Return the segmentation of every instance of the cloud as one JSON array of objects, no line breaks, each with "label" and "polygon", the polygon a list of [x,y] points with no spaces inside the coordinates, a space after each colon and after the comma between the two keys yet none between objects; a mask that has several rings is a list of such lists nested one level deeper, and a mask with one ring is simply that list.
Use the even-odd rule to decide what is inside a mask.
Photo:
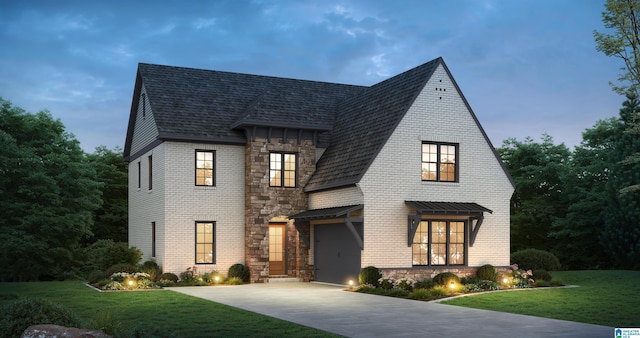
[{"label": "cloud", "polygon": [[199,30],[208,28],[211,26],[215,25],[215,24],[217,20],[216,18],[197,18],[193,24],[192,24],[196,30]]}]

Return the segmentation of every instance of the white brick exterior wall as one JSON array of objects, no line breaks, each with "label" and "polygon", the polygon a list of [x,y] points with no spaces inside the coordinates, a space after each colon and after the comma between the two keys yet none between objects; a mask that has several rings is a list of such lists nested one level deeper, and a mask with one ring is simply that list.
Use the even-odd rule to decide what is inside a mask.
[{"label": "white brick exterior wall", "polygon": [[[513,190],[507,177],[443,67],[439,67],[407,113],[360,182],[360,188],[364,196],[364,249],[362,255],[362,266],[374,265],[380,268],[399,268],[412,266],[412,250],[407,244],[407,215],[415,212],[404,205],[404,200],[449,202],[474,202],[492,210],[493,214],[485,213],[485,218],[473,246],[468,249],[468,266],[491,264],[498,266],[508,265],[510,244],[509,233],[510,208],[509,203]],[[459,183],[421,182],[421,146],[423,141],[459,143]]]},{"label": "white brick exterior wall", "polygon": [[[151,222],[156,222],[156,260],[165,272],[179,273],[195,265],[195,221],[215,221],[215,264],[197,264],[199,274],[215,270],[225,274],[231,265],[237,263],[244,263],[244,146],[239,146],[164,142],[149,152],[153,157],[153,190],[148,192],[145,185],[147,179],[146,154],[129,164],[129,219],[130,223],[129,244],[141,249],[144,253],[143,261],[151,258]],[[215,187],[203,187],[195,186],[195,150],[215,150]],[[142,160],[142,189],[137,189],[137,160]]]},{"label": "white brick exterior wall", "polygon": [[345,206],[363,204],[364,202],[364,197],[358,185],[353,187],[350,187],[325,191],[315,192],[309,194],[309,209],[317,209],[333,207]]}]

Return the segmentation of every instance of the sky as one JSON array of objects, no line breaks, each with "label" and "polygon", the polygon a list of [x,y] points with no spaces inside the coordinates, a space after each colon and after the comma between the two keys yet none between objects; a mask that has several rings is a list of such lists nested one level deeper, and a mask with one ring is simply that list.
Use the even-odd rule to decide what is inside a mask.
[{"label": "sky", "polygon": [[570,148],[580,144],[584,130],[593,127],[596,121],[617,116],[624,98],[612,91],[609,82],[618,79],[622,61],[596,51],[592,30],[604,31],[601,17],[605,0],[484,0],[304,1],[285,0],[177,1],[72,1],[0,0],[0,97],[32,113],[47,110],[73,133],[87,153],[102,145],[112,149],[124,146],[138,62],[361,85],[371,85],[441,56],[495,147],[500,147],[506,138],[539,140],[544,133],[551,135],[556,144],[563,143]]}]

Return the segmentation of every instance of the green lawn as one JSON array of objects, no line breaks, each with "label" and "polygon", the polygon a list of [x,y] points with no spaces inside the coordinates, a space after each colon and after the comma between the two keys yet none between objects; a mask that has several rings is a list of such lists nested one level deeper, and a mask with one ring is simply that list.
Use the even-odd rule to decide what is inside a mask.
[{"label": "green lawn", "polygon": [[483,309],[589,323],[615,327],[640,327],[640,317],[637,312],[640,307],[640,271],[564,271],[551,273],[555,279],[559,279],[569,285],[580,285],[576,288],[559,288],[492,293],[458,298],[442,302],[448,304]]},{"label": "green lawn", "polygon": [[159,328],[163,331],[170,332],[183,337],[241,336],[278,337],[317,337],[334,336],[328,333],[289,322],[166,290],[107,292],[97,292],[77,281],[60,282],[0,283],[0,307],[22,297],[35,297],[48,299],[68,308],[89,325],[91,321],[108,315],[115,317],[117,323],[127,328],[143,323],[148,326]]}]

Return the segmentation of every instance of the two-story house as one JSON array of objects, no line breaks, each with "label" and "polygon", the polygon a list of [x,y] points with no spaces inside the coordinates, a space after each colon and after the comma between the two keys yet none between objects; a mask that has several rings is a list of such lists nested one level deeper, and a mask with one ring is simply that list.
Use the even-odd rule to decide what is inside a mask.
[{"label": "two-story house", "polygon": [[129,244],[143,250],[145,259],[155,259],[164,270],[177,273],[195,265],[200,272],[215,270],[224,273],[234,263],[244,263],[251,269],[251,282],[265,282],[271,278],[287,276],[305,281],[312,280],[343,284],[355,278],[362,267],[374,265],[388,275],[425,279],[445,270],[467,275],[483,264],[509,265],[509,202],[515,185],[444,62],[441,57],[369,87],[139,63],[124,151],[125,160],[129,163]]}]

